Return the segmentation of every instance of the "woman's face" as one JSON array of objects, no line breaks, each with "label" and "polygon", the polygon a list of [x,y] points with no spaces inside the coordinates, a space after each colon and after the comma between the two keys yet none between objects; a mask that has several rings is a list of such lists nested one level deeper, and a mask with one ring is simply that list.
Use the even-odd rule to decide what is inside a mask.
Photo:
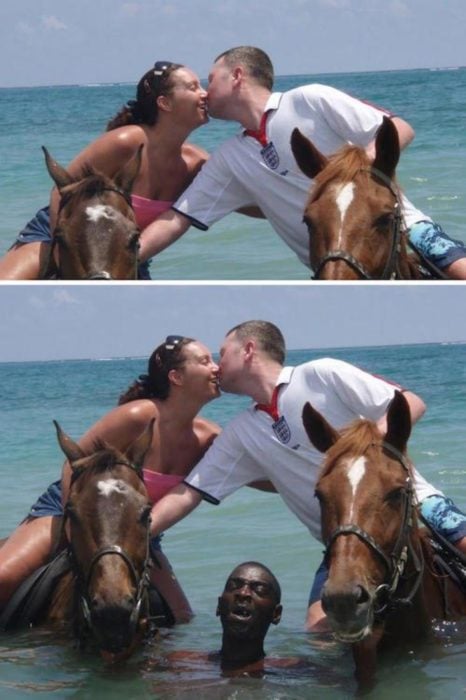
[{"label": "woman's face", "polygon": [[194,72],[187,68],[183,67],[178,69],[172,73],[170,79],[171,87],[170,92],[167,98],[171,108],[171,116],[176,121],[181,121],[192,129],[194,129],[208,122],[207,99],[207,92],[202,87],[198,77]]},{"label": "woman's face", "polygon": [[209,349],[204,345],[198,341],[194,341],[183,347],[182,351],[183,355],[183,365],[176,371],[181,379],[183,389],[191,396],[198,399],[204,403],[206,403],[220,396],[218,373],[218,366],[214,361]]}]

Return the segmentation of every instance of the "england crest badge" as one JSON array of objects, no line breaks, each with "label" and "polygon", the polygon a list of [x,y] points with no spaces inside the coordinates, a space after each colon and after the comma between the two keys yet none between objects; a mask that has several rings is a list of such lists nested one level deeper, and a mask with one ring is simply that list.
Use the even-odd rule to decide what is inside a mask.
[{"label": "england crest badge", "polygon": [[279,157],[273,142],[269,142],[269,143],[261,149],[261,154],[265,162],[270,169],[275,170],[279,167]]},{"label": "england crest badge", "polygon": [[278,420],[273,423],[272,426],[274,432],[281,443],[286,444],[290,441],[291,436],[291,432],[288,424],[284,416],[281,416]]}]

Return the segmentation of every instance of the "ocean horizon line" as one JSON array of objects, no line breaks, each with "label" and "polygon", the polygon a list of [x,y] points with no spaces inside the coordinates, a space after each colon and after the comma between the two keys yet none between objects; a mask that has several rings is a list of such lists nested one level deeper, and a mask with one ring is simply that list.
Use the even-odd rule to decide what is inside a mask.
[{"label": "ocean horizon line", "polygon": [[[378,344],[362,345],[340,346],[295,347],[287,349],[287,352],[303,352],[308,351],[325,353],[326,352],[353,350],[364,350],[388,348],[420,346],[439,346],[462,345],[466,344],[466,339],[462,340],[442,340],[430,342],[417,341],[407,342],[398,342]],[[131,360],[147,360],[148,355],[144,354],[142,355],[119,356],[111,357],[74,357],[43,359],[8,360],[0,360],[0,365],[21,364],[25,364],[79,362],[113,362]],[[218,356],[218,353],[213,353],[214,357]]]},{"label": "ocean horizon line", "polygon": [[[318,76],[371,74],[378,73],[391,73],[404,72],[427,71],[443,71],[466,70],[466,65],[450,65],[446,66],[426,66],[406,68],[392,68],[355,70],[304,72],[276,74],[275,79],[303,76]],[[115,86],[136,85],[138,81],[115,81],[113,80],[97,82],[91,80],[74,83],[58,83],[22,85],[0,85],[0,90],[44,89],[49,88],[58,88],[62,89],[67,88],[86,87],[91,88]],[[208,77],[202,77],[201,80],[206,81]]]}]

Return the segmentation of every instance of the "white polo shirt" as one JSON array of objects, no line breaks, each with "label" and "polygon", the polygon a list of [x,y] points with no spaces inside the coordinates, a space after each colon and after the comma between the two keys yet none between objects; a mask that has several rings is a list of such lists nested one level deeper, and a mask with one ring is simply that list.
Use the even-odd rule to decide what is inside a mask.
[{"label": "white polo shirt", "polygon": [[[226,141],[216,149],[193,182],[172,207],[190,218],[193,225],[204,230],[226,215],[249,203],[258,205],[277,233],[305,265],[309,266],[308,230],[302,219],[310,188],[310,180],[299,170],[291,150],[290,142],[293,129],[297,127],[326,155],[330,155],[347,143],[366,147],[373,139],[386,113],[329,86],[312,84],[281,93],[272,93],[264,110],[269,113],[266,125],[267,140],[274,146],[273,158],[267,163],[261,154],[262,146],[256,139],[245,134],[244,130]],[[403,197],[404,216],[408,227],[416,221],[429,219]]]},{"label": "white polo shirt", "polygon": [[[277,409],[282,419],[274,431],[274,420],[269,414],[253,405],[234,418],[216,439],[203,458],[187,477],[184,482],[200,491],[206,501],[217,504],[236,490],[252,481],[266,479],[271,481],[287,505],[316,538],[320,539],[320,510],[314,491],[323,455],[311,445],[302,422],[302,410],[307,400],[322,414],[331,425],[339,429],[361,416],[377,422],[385,413],[397,387],[344,361],[326,358],[293,367],[284,367],[278,379],[279,391]],[[432,494],[441,493],[416,473],[414,486],[419,501]]]}]

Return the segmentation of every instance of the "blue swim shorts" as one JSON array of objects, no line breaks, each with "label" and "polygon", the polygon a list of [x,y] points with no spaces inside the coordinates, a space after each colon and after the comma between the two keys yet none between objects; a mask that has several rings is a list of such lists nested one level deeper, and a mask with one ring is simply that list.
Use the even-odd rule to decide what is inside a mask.
[{"label": "blue swim shorts", "polygon": [[420,505],[420,511],[422,515],[432,528],[439,532],[443,537],[453,544],[466,536],[466,515],[455,505],[451,499],[441,495],[433,495],[424,499]]},{"label": "blue swim shorts", "polygon": [[[421,514],[432,528],[437,531],[446,539],[453,544],[459,540],[466,536],[466,515],[455,505],[451,499],[441,495],[433,495],[424,499],[421,503],[419,507]],[[308,606],[314,603],[321,599],[321,593],[328,576],[328,570],[323,560],[316,572],[310,593]]]},{"label": "blue swim shorts", "polygon": [[29,510],[28,516],[39,518],[39,517],[52,516],[63,516],[63,509],[61,497],[61,481],[57,480],[50,485]]},{"label": "blue swim shorts", "polygon": [[51,243],[52,239],[50,231],[50,224],[49,205],[39,210],[36,214],[26,225],[16,238],[15,244],[24,244],[36,242]]},{"label": "blue swim shorts", "polygon": [[412,244],[427,258],[439,268],[442,269],[462,258],[466,258],[466,246],[462,241],[451,239],[443,230],[439,224],[428,221],[418,221],[408,231],[409,238]]},{"label": "blue swim shorts", "polygon": [[[33,218],[28,222],[24,228],[18,235],[13,245],[38,242],[52,244],[52,237],[50,231],[50,218],[49,205],[39,210]],[[138,280],[151,280],[150,270],[149,269],[150,261],[146,261],[138,265]]]}]

